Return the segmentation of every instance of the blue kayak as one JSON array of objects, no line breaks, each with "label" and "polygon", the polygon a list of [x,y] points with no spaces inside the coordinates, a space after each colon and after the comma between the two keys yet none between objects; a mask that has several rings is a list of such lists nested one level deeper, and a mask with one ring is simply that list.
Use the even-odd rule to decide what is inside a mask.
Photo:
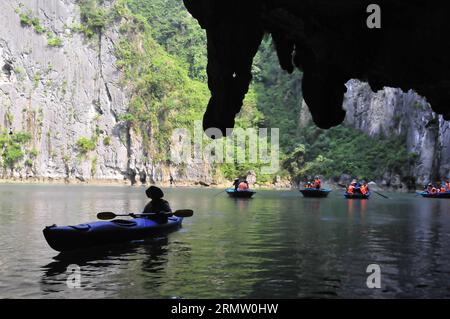
[{"label": "blue kayak", "polygon": [[426,191],[418,193],[419,194],[423,197],[428,198],[443,198],[450,199],[450,191],[437,193],[430,193]]},{"label": "blue kayak", "polygon": [[347,193],[347,192],[344,194],[345,198],[350,199],[369,199],[369,198],[371,194],[369,191],[367,194],[357,193]]},{"label": "blue kayak", "polygon": [[255,191],[247,190],[235,190],[234,188],[230,188],[225,190],[230,197],[239,198],[250,198],[256,193]]},{"label": "blue kayak", "polygon": [[181,225],[183,218],[173,216],[168,218],[168,223],[159,223],[147,218],[136,218],[128,220],[118,219],[110,221],[99,221],[71,226],[47,226],[43,231],[44,236],[51,248],[57,251],[63,252],[92,247],[100,245],[125,242],[147,238],[167,231],[178,229]]},{"label": "blue kayak", "polygon": [[326,189],[320,188],[321,189],[310,188],[306,188],[301,190],[300,191],[304,197],[308,197],[321,198],[327,197],[328,195],[331,191],[330,189]]}]

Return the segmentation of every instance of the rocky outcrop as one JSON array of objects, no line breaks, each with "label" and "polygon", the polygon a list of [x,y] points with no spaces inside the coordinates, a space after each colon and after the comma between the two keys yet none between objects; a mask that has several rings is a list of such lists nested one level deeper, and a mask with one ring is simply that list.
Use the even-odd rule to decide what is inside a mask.
[{"label": "rocky outcrop", "polygon": [[367,0],[356,1],[350,0],[337,1],[329,0],[256,0],[238,1],[184,0],[186,7],[206,31],[208,42],[208,79],[211,96],[203,122],[204,128],[217,127],[225,133],[225,128],[234,127],[234,118],[240,109],[252,78],[250,66],[265,32],[271,36],[278,55],[280,67],[291,74],[296,66],[303,72],[302,91],[316,125],[325,129],[341,124],[346,116],[342,107],[346,81],[353,79],[365,79],[374,91],[382,90],[383,86],[398,87],[404,90],[413,89],[426,98],[435,112],[450,121],[450,64],[448,58],[450,51],[447,41],[450,25],[447,18],[448,4],[421,1],[387,0],[377,1],[374,9],[373,1]]},{"label": "rocky outcrop", "polygon": [[[352,80],[346,83],[347,89],[344,99],[343,107],[346,111],[345,124],[361,131],[372,137],[385,136],[397,136],[406,140],[406,147],[408,152],[415,155],[415,163],[409,167],[405,167],[405,172],[386,172],[382,178],[377,182],[382,185],[397,189],[406,189],[414,185],[406,185],[411,182],[418,187],[430,181],[435,181],[441,179],[450,178],[450,122],[446,121],[440,116],[434,113],[425,99],[412,90],[404,93],[401,89],[386,87],[377,92],[373,92],[367,83],[356,80]],[[300,114],[299,125],[305,127],[312,120],[304,101]],[[406,176],[414,177],[413,181],[405,181]],[[352,176],[343,176],[342,184]]]},{"label": "rocky outcrop", "polygon": [[[113,25],[102,32],[99,38],[89,39],[75,29],[80,24],[79,9],[76,0],[35,1],[31,0],[10,1],[0,2],[0,129],[15,132],[29,132],[32,140],[26,145],[27,149],[37,151],[30,167],[20,162],[14,170],[0,169],[0,175],[4,178],[27,179],[50,179],[71,181],[108,180],[142,183],[168,182],[171,177],[177,182],[201,181],[212,182],[211,168],[207,165],[191,163],[180,166],[153,162],[151,154],[145,153],[141,136],[118,118],[127,111],[130,93],[122,84],[122,74],[115,65],[115,44],[119,39],[118,24]],[[78,142],[83,138],[94,143],[93,147],[83,151]],[[103,1],[105,7],[113,5],[115,1]],[[28,23],[27,19],[35,19],[34,23]],[[60,39],[53,42],[49,39]]]},{"label": "rocky outcrop", "polygon": [[[345,96],[343,107],[347,112],[345,123],[362,131],[372,136],[382,135],[387,136],[393,135],[406,138],[406,146],[409,153],[417,154],[416,164],[409,168],[409,175],[414,176],[416,184],[420,185],[442,178],[450,178],[449,154],[450,142],[450,122],[445,121],[441,116],[434,113],[425,99],[413,91],[404,92],[399,89],[386,87],[382,90],[374,93],[367,83],[354,80],[347,82],[347,92]],[[394,175],[386,180],[393,179],[392,184],[398,184],[399,177]]]}]

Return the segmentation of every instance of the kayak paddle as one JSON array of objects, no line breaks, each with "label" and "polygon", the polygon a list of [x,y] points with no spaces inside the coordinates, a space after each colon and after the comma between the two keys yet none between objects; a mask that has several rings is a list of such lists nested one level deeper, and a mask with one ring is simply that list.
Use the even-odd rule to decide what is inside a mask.
[{"label": "kayak paddle", "polygon": [[[111,212],[100,212],[97,214],[97,218],[103,220],[107,220],[112,219],[116,217],[129,216],[154,216],[158,214],[150,214],[152,213],[146,214],[135,214],[131,213],[127,214],[118,214]],[[188,209],[184,209],[182,210],[178,210],[172,213],[168,213],[167,215],[170,216],[175,215],[173,216],[182,217],[189,217],[193,216],[193,210]]]},{"label": "kayak paddle", "polygon": [[387,199],[389,199],[389,197],[382,194],[376,191],[372,191],[375,193]]},{"label": "kayak paddle", "polygon": [[220,192],[214,195],[214,197],[226,191],[226,189],[225,189]]}]

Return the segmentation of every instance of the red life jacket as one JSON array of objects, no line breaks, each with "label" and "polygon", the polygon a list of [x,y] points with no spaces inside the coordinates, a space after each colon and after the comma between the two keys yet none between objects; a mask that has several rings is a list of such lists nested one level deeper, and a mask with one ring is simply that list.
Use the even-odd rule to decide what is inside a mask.
[{"label": "red life jacket", "polygon": [[239,190],[244,190],[248,189],[248,185],[244,182],[241,182],[239,185]]},{"label": "red life jacket", "polygon": [[316,188],[320,188],[321,187],[321,183],[320,179],[316,179],[314,183],[314,187]]},{"label": "red life jacket", "polygon": [[352,185],[350,185],[347,190],[347,193],[353,194],[354,186]]},{"label": "red life jacket", "polygon": [[368,194],[367,193],[367,186],[362,185],[360,188],[361,193],[364,195]]}]

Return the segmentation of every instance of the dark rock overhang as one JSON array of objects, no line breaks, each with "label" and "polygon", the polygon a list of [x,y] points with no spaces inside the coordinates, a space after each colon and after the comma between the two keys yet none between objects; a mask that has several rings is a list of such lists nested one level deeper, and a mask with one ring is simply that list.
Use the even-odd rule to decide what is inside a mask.
[{"label": "dark rock overhang", "polygon": [[[381,90],[383,86],[398,87],[404,90],[413,89],[426,98],[435,112],[443,115],[446,120],[450,120],[450,21],[447,17],[450,8],[450,4],[423,0],[384,0],[380,1],[348,0],[195,0],[184,0],[185,6],[207,32],[208,62],[208,83],[211,95],[203,121],[204,129],[215,127],[221,129],[225,135],[225,129],[234,127],[234,120],[241,107],[251,81],[251,66],[264,34],[270,34],[274,42],[281,68],[290,73],[297,67],[304,73],[302,84],[303,95],[316,125],[325,129],[338,125],[344,120],[345,112],[342,108],[343,97],[346,90],[345,83],[352,78],[368,81],[373,91]],[[371,14],[367,9],[371,3],[376,3],[380,9],[381,28],[369,28],[366,21]]]}]

